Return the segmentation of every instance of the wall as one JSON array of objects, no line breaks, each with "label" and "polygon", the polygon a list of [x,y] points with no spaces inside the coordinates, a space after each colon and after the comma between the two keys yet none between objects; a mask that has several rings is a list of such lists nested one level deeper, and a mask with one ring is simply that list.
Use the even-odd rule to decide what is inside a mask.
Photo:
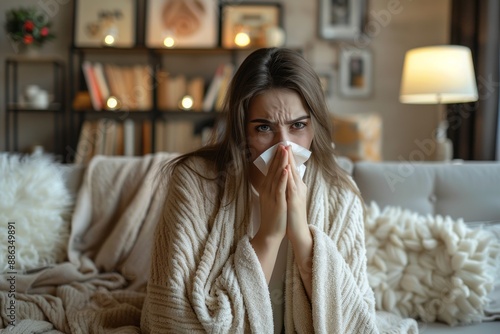
[{"label": "wall", "polygon": [[[329,100],[332,113],[345,114],[373,112],[381,116],[383,123],[383,156],[385,160],[402,160],[409,159],[416,160],[422,158],[417,142],[429,140],[438,120],[436,106],[406,105],[399,102],[399,88],[405,52],[413,47],[448,43],[449,29],[449,15],[451,8],[450,0],[368,0],[367,36],[371,37],[369,43],[335,43],[319,40],[316,36],[316,6],[317,1],[309,2],[294,1],[287,4],[287,31],[291,37],[288,42],[307,47],[307,56],[317,69],[334,72],[334,93]],[[365,99],[348,99],[339,94],[338,85],[338,53],[341,48],[351,46],[370,49],[373,59],[373,91],[370,97]],[[293,24],[301,21],[301,25]]]},{"label": "wall", "polygon": [[[317,11],[317,1],[288,0],[283,2],[285,29],[287,33],[287,46],[303,48],[306,57],[319,72],[331,73],[334,90],[328,101],[332,112],[342,114],[373,112],[380,114],[383,121],[383,155],[385,160],[420,159],[418,142],[430,139],[437,122],[436,106],[404,105],[398,102],[399,87],[405,51],[411,48],[421,46],[448,43],[450,0],[369,0],[367,18],[369,30],[365,34],[371,38],[362,45],[321,40],[318,36]],[[368,48],[373,56],[373,92],[369,98],[361,99],[348,99],[341,96],[338,91],[338,65],[337,56],[339,49],[348,46]],[[44,7],[53,18],[57,39],[44,47],[43,54],[54,55],[66,60],[71,39],[71,29],[73,2],[68,0],[1,0],[0,5],[0,12],[4,13],[10,8],[31,4]],[[23,137],[20,143],[23,150],[36,142],[50,147],[52,140],[52,119],[47,115],[30,115],[22,118],[21,131]],[[0,150],[4,148],[5,115],[3,110],[4,92],[4,66],[1,66],[0,100],[2,104],[0,108]],[[0,34],[0,62],[4,62],[6,56],[15,55],[12,47],[4,34]],[[48,86],[46,75],[40,72],[36,77]],[[5,22],[5,14],[0,19],[2,28]]]}]

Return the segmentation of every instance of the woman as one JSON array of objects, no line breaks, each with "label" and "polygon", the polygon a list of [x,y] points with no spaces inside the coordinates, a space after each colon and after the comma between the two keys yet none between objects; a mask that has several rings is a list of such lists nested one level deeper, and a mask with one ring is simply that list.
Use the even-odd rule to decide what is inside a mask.
[{"label": "woman", "polygon": [[[367,281],[363,225],[363,207],[357,188],[335,162],[331,141],[330,119],[318,76],[300,54],[287,49],[269,48],[255,51],[247,57],[233,77],[224,106],[226,131],[209,146],[178,158],[169,165],[168,190],[163,219],[158,225],[152,258],[151,272],[141,326],[144,333],[190,332],[239,333],[294,333],[365,333],[378,331],[373,293]],[[287,142],[311,151],[303,181],[298,170],[292,148]],[[253,162],[269,148],[276,148],[265,175]],[[416,330],[414,321],[396,323],[401,332]]]}]

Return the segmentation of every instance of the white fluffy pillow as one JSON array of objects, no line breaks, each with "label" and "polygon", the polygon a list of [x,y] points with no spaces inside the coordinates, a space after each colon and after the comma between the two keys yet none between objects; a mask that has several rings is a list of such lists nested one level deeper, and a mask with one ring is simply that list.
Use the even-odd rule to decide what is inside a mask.
[{"label": "white fluffy pillow", "polygon": [[[0,272],[13,271],[9,266],[7,245],[15,246],[15,271],[19,272],[37,268],[63,261],[66,256],[66,249],[69,236],[69,230],[70,210],[73,200],[63,180],[61,170],[51,157],[46,155],[31,155],[23,156],[15,154],[0,153],[0,245]],[[11,227],[11,243],[9,243],[9,222],[15,222],[13,230]],[[11,253],[14,249],[10,247]]]},{"label": "white fluffy pillow", "polygon": [[494,277],[500,254],[500,248],[491,233],[481,229],[470,229],[461,219],[453,220],[449,217],[420,215],[397,207],[387,207],[382,210],[373,201],[367,208],[367,216],[365,230],[369,282],[375,294],[377,309],[386,311],[428,322],[441,321],[451,325],[472,323],[483,321],[485,306],[489,303],[488,296],[493,287]]}]

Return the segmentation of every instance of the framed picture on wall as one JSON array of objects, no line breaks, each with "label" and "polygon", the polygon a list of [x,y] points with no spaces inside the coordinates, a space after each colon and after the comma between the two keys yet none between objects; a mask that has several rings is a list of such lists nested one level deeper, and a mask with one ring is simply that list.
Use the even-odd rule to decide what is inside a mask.
[{"label": "framed picture on wall", "polygon": [[353,40],[362,33],[364,17],[366,10],[366,0],[319,0],[318,5],[319,27],[319,34],[321,38],[329,40]]},{"label": "framed picture on wall", "polygon": [[74,10],[74,29],[73,44],[77,47],[101,47],[105,46],[126,47],[133,47],[136,43],[136,26],[137,0],[76,0]]},{"label": "framed picture on wall", "polygon": [[373,70],[372,65],[372,57],[371,52],[367,49],[356,49],[341,49],[340,54],[340,72],[339,76],[340,80],[339,86],[341,94],[346,97],[367,97],[371,95],[372,89],[372,74]]},{"label": "framed picture on wall", "polygon": [[257,3],[239,2],[221,5],[221,45],[225,48],[245,48],[273,46],[280,46],[284,44],[284,32],[282,26],[282,15],[281,4],[277,3]]},{"label": "framed picture on wall", "polygon": [[145,41],[146,47],[159,48],[171,47],[192,48],[210,48],[218,46],[219,16],[219,11],[218,0],[147,0]]}]

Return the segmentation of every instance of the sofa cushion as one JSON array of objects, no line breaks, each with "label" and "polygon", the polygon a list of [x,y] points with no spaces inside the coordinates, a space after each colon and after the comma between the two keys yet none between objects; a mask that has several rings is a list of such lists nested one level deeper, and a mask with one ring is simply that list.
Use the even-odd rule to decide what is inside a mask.
[{"label": "sofa cushion", "polygon": [[374,291],[378,309],[429,322],[440,321],[450,325],[474,323],[486,320],[485,309],[490,302],[489,298],[498,269],[500,257],[500,245],[493,233],[481,228],[470,228],[460,219],[455,221],[449,217],[422,215],[396,207],[386,206],[382,211],[373,201],[367,208],[367,216],[365,230],[369,282]]},{"label": "sofa cushion", "polygon": [[66,258],[67,243],[69,236],[71,207],[74,201],[63,180],[60,164],[55,162],[51,156],[45,155],[20,155],[16,154],[0,153],[0,227],[0,236],[1,244],[12,247],[0,247],[0,272],[15,271],[26,271],[61,262]]},{"label": "sofa cushion", "polygon": [[462,218],[466,221],[477,221],[500,220],[500,212],[499,208],[500,198],[500,163],[489,162],[453,163],[435,163],[431,162],[411,163],[386,162],[382,163],[360,162],[354,165],[353,177],[359,188],[364,199],[367,203],[374,201],[382,207],[389,205],[398,206],[423,214],[432,214],[449,215],[454,219]]},{"label": "sofa cushion", "polygon": [[[500,257],[497,264],[497,270],[495,276],[493,290],[489,295],[490,302],[485,309],[485,313],[487,317],[491,320],[500,320]],[[495,239],[496,244],[500,245],[500,221],[489,221],[485,222],[470,222],[466,224],[471,228],[484,229],[492,233]],[[500,326],[500,323],[497,325]]]}]

